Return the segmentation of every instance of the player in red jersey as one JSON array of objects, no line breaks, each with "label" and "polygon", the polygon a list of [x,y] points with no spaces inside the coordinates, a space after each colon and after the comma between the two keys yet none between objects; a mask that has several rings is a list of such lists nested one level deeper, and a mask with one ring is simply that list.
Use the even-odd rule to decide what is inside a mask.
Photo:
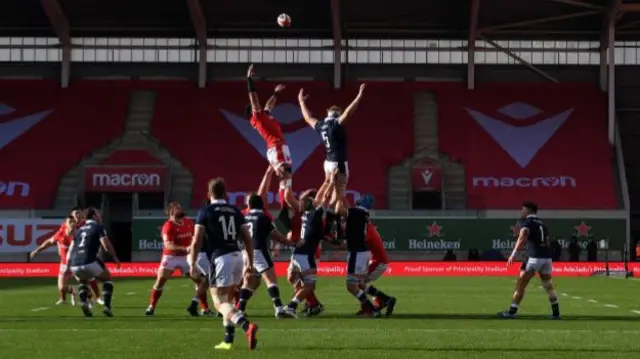
[{"label": "player in red jersey", "polygon": [[[150,303],[145,313],[147,315],[154,315],[157,304],[162,294],[164,285],[174,272],[179,269],[182,275],[188,276],[190,272],[187,260],[188,249],[191,243],[194,231],[194,223],[191,219],[186,218],[186,214],[182,209],[180,204],[176,202],[172,202],[168,206],[166,211],[168,219],[163,226],[161,231],[163,242],[163,253],[156,281],[153,287],[150,298]],[[201,277],[194,278],[190,277],[196,284],[197,294],[192,300],[190,305],[186,310],[193,316],[199,316],[198,307],[199,302],[206,304],[207,298],[206,287],[201,283],[205,280]]]},{"label": "player in red jersey", "polygon": [[66,298],[67,294],[71,294],[71,304],[75,306],[75,294],[71,285],[69,285],[69,278],[72,276],[67,264],[67,256],[68,250],[73,238],[73,229],[76,225],[76,219],[69,215],[65,220],[64,225],[50,238],[42,243],[40,246],[30,253],[30,258],[34,259],[36,255],[44,250],[57,244],[60,258],[60,263],[58,277],[58,288],[60,297],[56,304],[56,305],[67,304]]},{"label": "player in red jersey", "polygon": [[247,109],[247,115],[250,116],[250,123],[258,132],[265,141],[267,146],[267,158],[269,163],[273,168],[280,180],[279,189],[279,195],[281,207],[286,207],[286,191],[291,191],[292,185],[292,164],[290,151],[280,127],[279,123],[270,113],[275,106],[278,95],[286,87],[280,84],[276,86],[272,95],[263,108],[261,105],[255,87],[253,79],[254,71],[252,64],[247,71],[247,80],[250,105]]},{"label": "player in red jersey", "polygon": [[367,229],[367,241],[372,257],[369,265],[368,274],[364,283],[361,284],[361,289],[366,293],[371,296],[373,303],[379,311],[386,308],[386,316],[392,315],[396,302],[396,298],[388,295],[384,293],[371,284],[378,279],[384,274],[388,267],[389,262],[384,243],[378,231],[373,223],[369,223]]}]

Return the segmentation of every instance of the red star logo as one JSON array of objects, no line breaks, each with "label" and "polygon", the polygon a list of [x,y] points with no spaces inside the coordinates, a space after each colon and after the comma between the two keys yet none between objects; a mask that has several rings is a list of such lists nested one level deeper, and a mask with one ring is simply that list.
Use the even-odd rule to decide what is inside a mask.
[{"label": "red star logo", "polygon": [[587,225],[584,221],[581,221],[581,224],[578,226],[576,226],[573,228],[577,231],[578,237],[588,237],[590,236],[589,231],[590,231],[592,227]]},{"label": "red star logo", "polygon": [[445,227],[441,226],[440,226],[434,221],[431,225],[427,227],[429,231],[429,237],[431,237],[435,236],[440,237],[441,235],[441,230]]}]

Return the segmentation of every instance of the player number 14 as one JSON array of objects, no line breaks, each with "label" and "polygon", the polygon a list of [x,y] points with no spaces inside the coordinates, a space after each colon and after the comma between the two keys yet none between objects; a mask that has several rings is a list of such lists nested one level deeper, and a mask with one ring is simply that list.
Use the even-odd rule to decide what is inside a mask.
[{"label": "player number 14", "polygon": [[219,222],[220,222],[225,240],[232,241],[236,239],[237,237],[236,227],[234,218],[228,218],[227,220],[227,217],[223,216],[219,217]]}]

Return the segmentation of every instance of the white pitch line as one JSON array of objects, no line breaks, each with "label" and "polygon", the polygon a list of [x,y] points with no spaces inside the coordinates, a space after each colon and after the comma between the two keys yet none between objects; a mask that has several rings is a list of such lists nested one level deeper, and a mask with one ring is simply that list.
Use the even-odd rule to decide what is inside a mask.
[{"label": "white pitch line", "polygon": [[565,293],[561,293],[562,296],[569,296],[569,294]]},{"label": "white pitch line", "polygon": [[631,310],[632,313],[640,315],[640,310]]},{"label": "white pitch line", "polygon": [[588,302],[593,303],[598,303],[598,301],[593,299],[589,299]]},{"label": "white pitch line", "polygon": [[35,308],[30,311],[36,312],[43,311],[51,308],[49,307],[38,307],[40,308]]},{"label": "white pitch line", "polygon": [[[314,333],[329,332],[352,333],[375,333],[397,331],[420,333],[468,333],[472,332],[481,333],[528,333],[585,333],[618,334],[640,334],[640,330],[598,330],[576,329],[537,329],[515,328],[490,328],[462,329],[436,328],[394,329],[388,330],[372,328],[319,328],[275,328],[266,330],[267,332],[282,333],[294,333],[309,332]],[[138,332],[142,333],[151,332],[175,332],[175,330],[197,332],[219,332],[221,329],[207,328],[103,328],[99,329],[95,328],[85,328],[81,329],[65,328],[6,328],[4,329],[0,328],[0,332],[89,332]]]},{"label": "white pitch line", "polygon": [[127,292],[126,294],[127,296],[131,296],[137,294],[134,292]]},{"label": "white pitch line", "polygon": [[616,308],[620,307],[618,305],[610,304],[606,304],[603,306],[611,308]]},{"label": "white pitch line", "polygon": [[582,299],[582,297],[574,296],[571,298],[578,300]]}]

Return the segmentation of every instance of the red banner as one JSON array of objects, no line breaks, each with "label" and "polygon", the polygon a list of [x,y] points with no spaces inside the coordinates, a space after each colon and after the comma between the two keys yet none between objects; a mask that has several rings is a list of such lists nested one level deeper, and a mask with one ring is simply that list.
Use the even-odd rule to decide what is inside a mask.
[{"label": "red banner", "polygon": [[[607,139],[606,103],[603,93],[592,84],[489,84],[470,92],[461,85],[443,85],[437,89],[439,116],[439,143],[441,152],[464,164],[465,170],[468,207],[476,209],[504,209],[518,207],[523,200],[534,200],[543,209],[618,209],[612,166],[613,150]],[[582,159],[588,159],[587,167]]]},{"label": "red banner", "polygon": [[443,178],[442,173],[442,168],[438,165],[425,161],[425,162],[412,166],[412,184],[413,192],[441,192],[442,188],[442,182]]},{"label": "red banner", "polygon": [[[423,277],[434,276],[516,276],[519,272],[521,263],[517,263],[507,266],[505,262],[392,262],[384,275],[391,276]],[[59,263],[0,263],[0,277],[54,277],[58,275]],[[553,264],[553,276],[588,276],[600,271],[605,271],[605,262],[558,262]],[[116,269],[112,263],[107,264],[113,275],[117,277],[152,277],[156,275],[159,263],[139,262],[141,263],[123,263],[120,269]],[[319,274],[325,276],[346,276],[346,264],[342,262],[320,262],[319,267]],[[287,272],[288,262],[275,262],[276,273],[280,276],[284,276]],[[611,262],[609,266],[610,271],[624,271],[624,265],[620,262]],[[629,263],[629,270],[636,272],[640,271],[640,262]],[[180,276],[177,272],[173,276]]]},{"label": "red banner", "polygon": [[85,170],[85,190],[89,192],[164,192],[168,183],[168,171],[166,167],[160,166],[98,166],[94,167],[87,167]]}]

